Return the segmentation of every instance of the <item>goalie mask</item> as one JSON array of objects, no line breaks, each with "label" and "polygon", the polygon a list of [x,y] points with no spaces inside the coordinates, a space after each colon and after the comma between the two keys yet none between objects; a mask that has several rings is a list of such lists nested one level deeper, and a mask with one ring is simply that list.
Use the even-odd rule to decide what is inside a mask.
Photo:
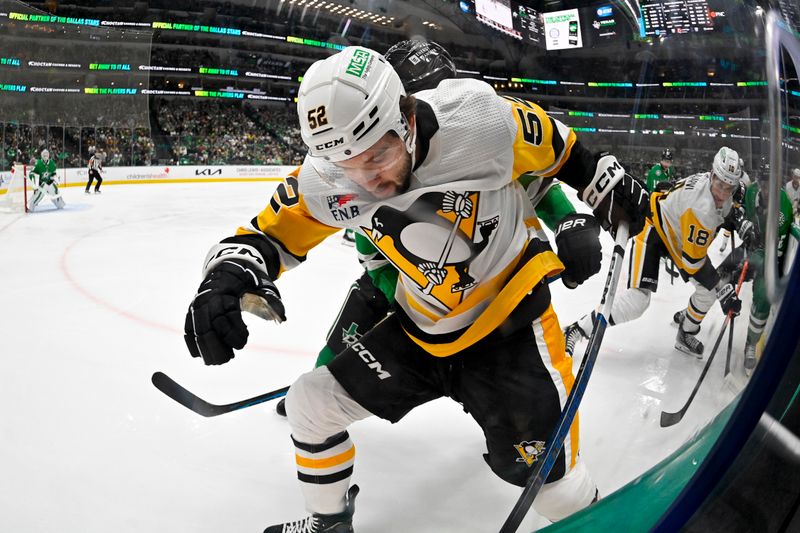
[{"label": "goalie mask", "polygon": [[48,162],[50,158],[50,154],[49,151],[45,149],[41,153],[41,158],[44,162]]},{"label": "goalie mask", "polygon": [[387,132],[395,132],[402,142],[399,155],[413,154],[415,136],[399,107],[400,98],[406,94],[399,76],[382,55],[370,49],[361,47],[349,47],[336,54],[313,64],[305,74],[299,89],[297,106],[302,138],[309,150],[309,161],[326,182],[332,185],[336,180],[349,177],[337,163],[356,157],[377,143]]}]

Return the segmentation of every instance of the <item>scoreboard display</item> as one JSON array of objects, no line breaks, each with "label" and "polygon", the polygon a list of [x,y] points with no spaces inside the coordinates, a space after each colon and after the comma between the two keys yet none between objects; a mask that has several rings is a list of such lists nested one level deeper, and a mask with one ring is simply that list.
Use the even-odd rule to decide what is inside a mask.
[{"label": "scoreboard display", "polygon": [[501,32],[523,41],[537,45],[543,44],[543,27],[541,13],[532,7],[513,0],[474,0],[474,7],[475,16],[481,22]]},{"label": "scoreboard display", "polygon": [[713,31],[715,27],[714,20],[716,13],[710,9],[707,0],[641,0],[642,23],[645,35],[658,37],[667,35],[706,32]]}]

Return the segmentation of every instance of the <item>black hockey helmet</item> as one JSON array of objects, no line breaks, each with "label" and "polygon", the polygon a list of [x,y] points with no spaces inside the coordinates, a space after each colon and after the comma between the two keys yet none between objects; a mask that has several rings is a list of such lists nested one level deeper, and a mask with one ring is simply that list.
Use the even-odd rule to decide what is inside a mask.
[{"label": "black hockey helmet", "polygon": [[437,87],[442,80],[457,77],[456,67],[450,55],[445,48],[433,41],[415,40],[404,40],[394,45],[385,53],[385,57],[397,72],[408,94]]},{"label": "black hockey helmet", "polygon": [[662,152],[661,156],[661,160],[672,161],[673,159],[673,155],[672,151],[668,148],[667,148]]}]

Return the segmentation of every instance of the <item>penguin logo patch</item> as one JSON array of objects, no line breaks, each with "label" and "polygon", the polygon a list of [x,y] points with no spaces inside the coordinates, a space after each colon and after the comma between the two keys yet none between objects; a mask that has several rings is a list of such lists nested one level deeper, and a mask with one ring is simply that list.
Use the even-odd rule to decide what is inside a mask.
[{"label": "penguin logo patch", "polygon": [[469,273],[470,264],[488,245],[499,224],[499,216],[491,216],[483,220],[478,220],[478,208],[480,193],[447,191],[423,194],[404,211],[385,205],[378,208],[372,217],[371,227],[361,227],[364,233],[390,262],[408,278],[414,282],[424,294],[431,295],[449,309],[454,309],[463,299],[465,291],[479,284]]},{"label": "penguin logo patch", "polygon": [[530,466],[537,461],[539,456],[545,451],[545,441],[524,441],[513,446],[517,450],[521,457],[516,458],[516,462],[524,462],[529,466]]}]

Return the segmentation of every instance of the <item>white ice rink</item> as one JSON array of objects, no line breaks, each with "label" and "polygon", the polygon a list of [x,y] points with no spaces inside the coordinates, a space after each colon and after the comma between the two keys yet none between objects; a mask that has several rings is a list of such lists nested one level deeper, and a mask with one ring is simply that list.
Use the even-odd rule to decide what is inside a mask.
[{"label": "white ice rink", "polygon": [[[272,194],[275,183],[106,186],[102,195],[84,196],[82,188],[64,188],[67,209],[56,212],[46,198],[39,212],[23,216],[0,216],[0,532],[141,533],[261,532],[266,525],[305,516],[294,467],[293,449],[285,420],[274,413],[274,402],[214,418],[202,418],[158,392],[149,379],[158,369],[212,403],[228,403],[290,384],[298,374],[310,370],[350,283],[361,273],[353,248],[343,246],[338,233],[312,251],[306,263],[278,280],[289,320],[280,326],[248,316],[250,344],[227,365],[209,368],[189,356],[182,337],[184,313],[198,285],[201,263],[209,247],[257,214]],[[658,424],[660,410],[676,411],[688,397],[704,363],[673,350],[672,313],[684,307],[692,289],[679,280],[672,287],[663,268],[660,288],[643,319],[608,330],[581,412],[582,455],[603,494],[609,494],[668,456],[732,398],[722,379],[725,358],[719,354],[694,404],[681,424],[664,430]],[[355,528],[360,533],[490,532],[498,530],[520,491],[495,477],[481,458],[485,446],[479,427],[450,399],[442,399],[417,409],[395,426],[375,418],[357,424],[349,431],[358,450],[354,479],[363,489],[356,503]],[[551,285],[554,304],[564,326],[598,303],[612,242],[606,234],[604,271],[576,291],[567,291],[559,281]],[[715,304],[700,335],[709,352],[723,319]],[[736,322],[735,375],[741,375],[741,354],[747,322],[746,311]],[[528,525],[544,524],[536,517],[529,517]],[[749,301],[750,286],[742,290]]]}]

